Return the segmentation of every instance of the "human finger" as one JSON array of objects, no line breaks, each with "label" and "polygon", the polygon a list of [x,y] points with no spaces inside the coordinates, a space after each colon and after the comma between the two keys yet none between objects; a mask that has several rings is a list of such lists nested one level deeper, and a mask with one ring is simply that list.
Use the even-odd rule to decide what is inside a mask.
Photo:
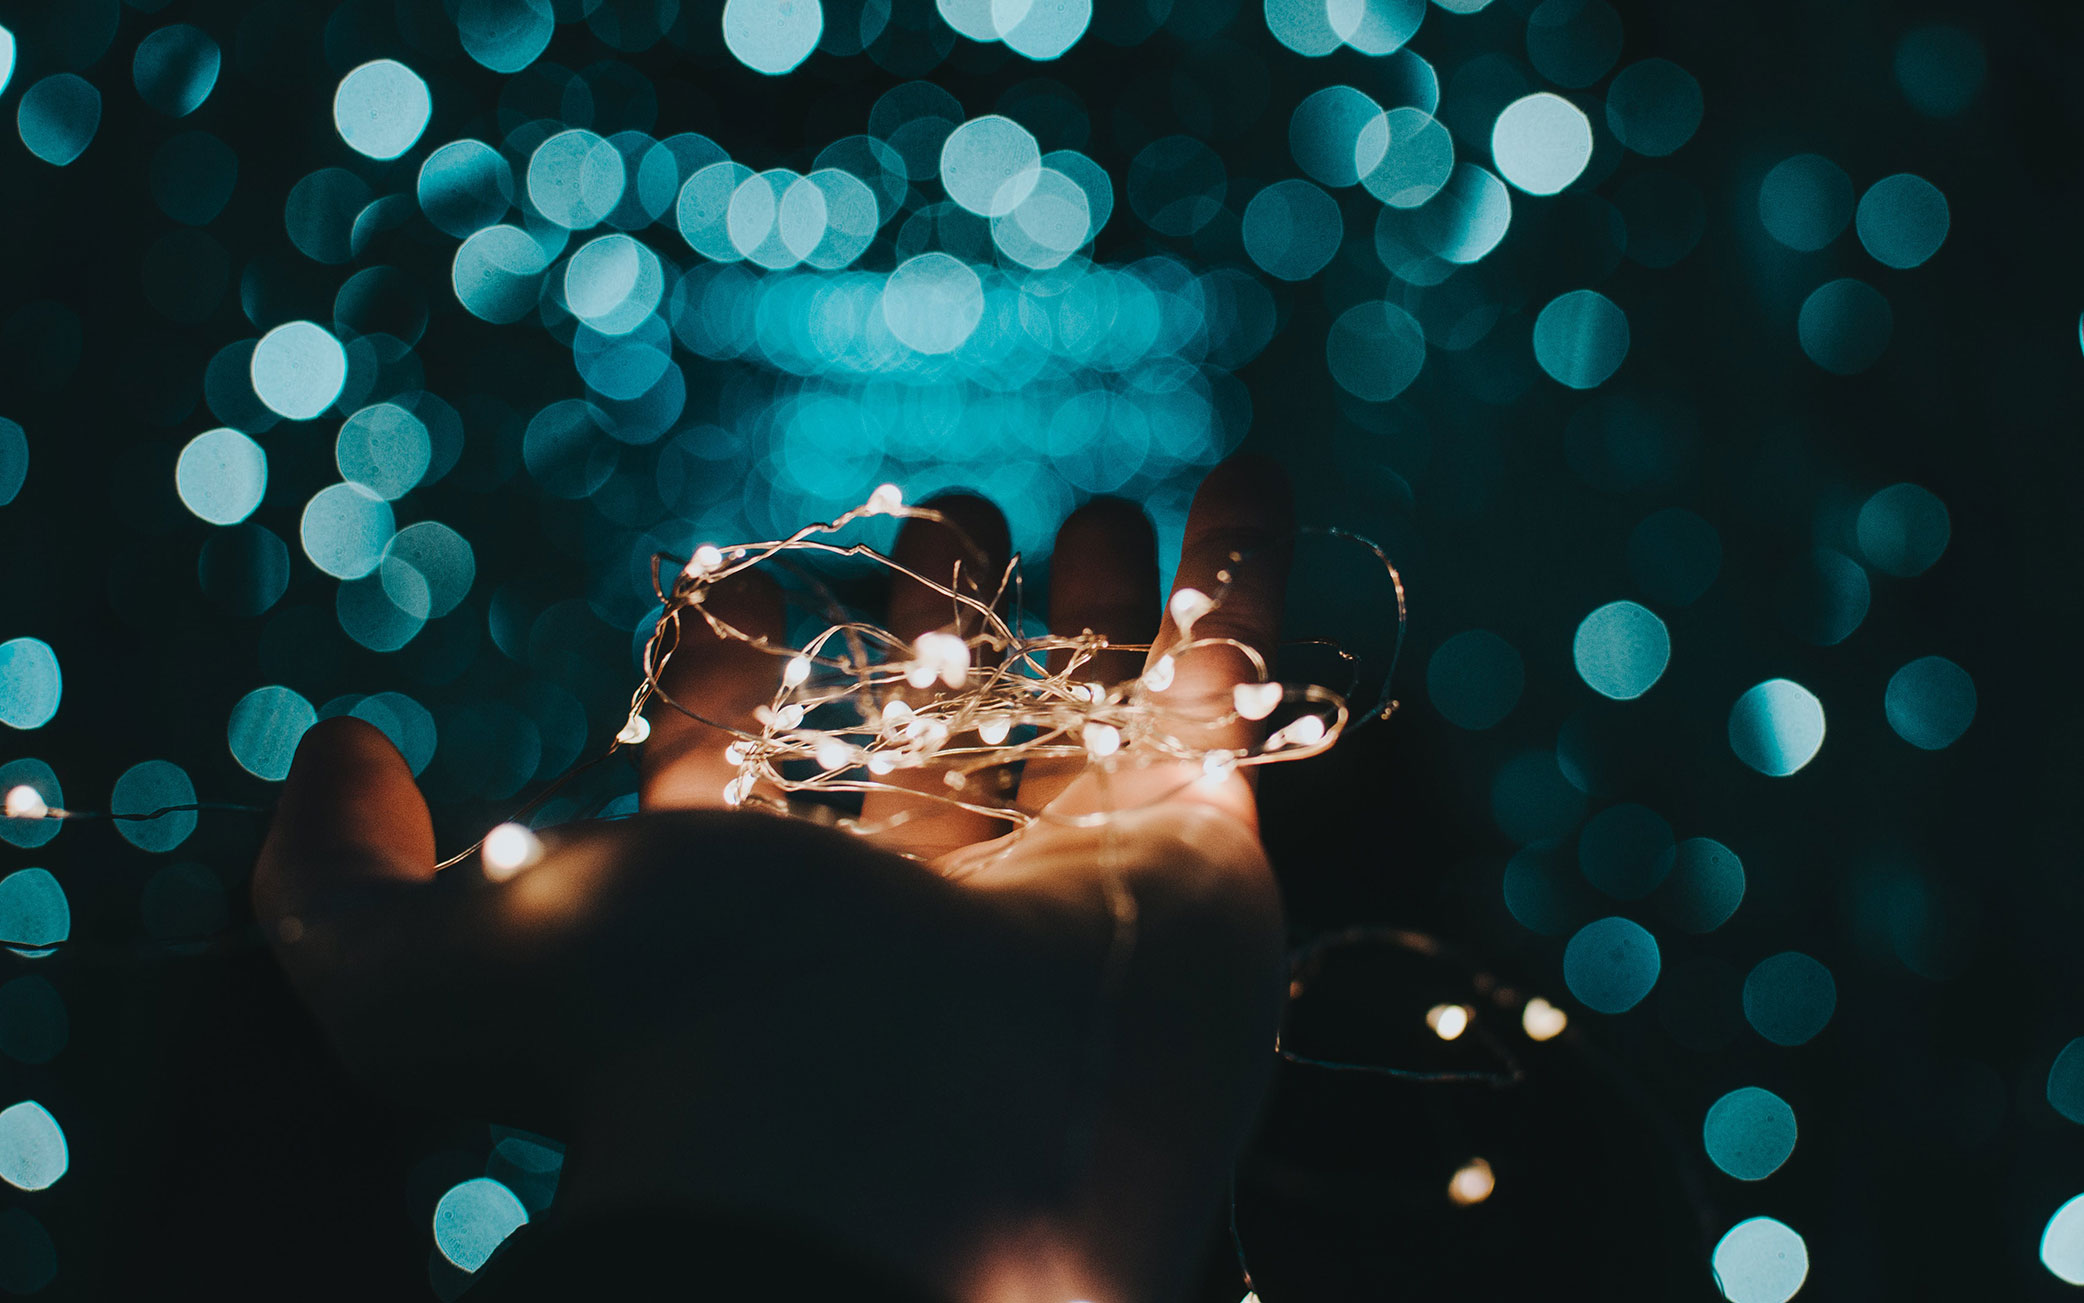
[{"label": "human finger", "polygon": [[[1155,531],[1141,506],[1120,498],[1095,498],[1074,512],[1059,530],[1053,556],[1048,623],[1057,636],[1096,633],[1116,645],[1149,645],[1158,630],[1160,603]],[[1086,767],[1084,757],[1039,757],[1026,764],[1020,783],[1020,802],[1030,810],[1050,803]],[[1110,688],[1142,672],[1145,652],[1110,650],[1096,654],[1075,668],[1075,678]],[[1059,674],[1069,667],[1068,654],[1059,653],[1050,667]]]},{"label": "human finger", "polygon": [[[994,602],[1011,553],[1010,536],[1003,514],[989,501],[974,495],[954,493],[923,504],[947,520],[907,519],[891,555],[901,569],[987,604]],[[948,803],[953,794],[940,767],[894,771],[879,780],[897,791],[873,791],[865,794],[860,821],[876,844],[908,855],[930,857],[1004,832],[1004,822]],[[892,582],[885,627],[907,645],[928,632],[943,631],[967,638],[979,632],[985,621],[980,611],[900,572]]]}]

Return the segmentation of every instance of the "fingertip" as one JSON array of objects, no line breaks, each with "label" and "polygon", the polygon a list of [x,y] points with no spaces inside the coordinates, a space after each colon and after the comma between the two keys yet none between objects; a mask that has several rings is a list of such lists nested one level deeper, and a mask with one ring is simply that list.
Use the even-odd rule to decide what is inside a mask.
[{"label": "fingertip", "polygon": [[1284,537],[1294,530],[1294,500],[1290,477],[1281,463],[1260,453],[1237,453],[1211,470],[1196,492],[1186,528],[1189,538],[1212,529],[1233,529],[1245,525]]}]

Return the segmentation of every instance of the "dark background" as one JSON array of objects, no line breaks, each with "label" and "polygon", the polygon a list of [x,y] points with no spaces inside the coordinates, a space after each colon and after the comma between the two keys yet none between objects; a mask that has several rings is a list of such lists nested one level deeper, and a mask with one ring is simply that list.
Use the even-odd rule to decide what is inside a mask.
[{"label": "dark background", "polygon": [[[1304,516],[1379,538],[1410,584],[1411,632],[1394,686],[1405,707],[1321,761],[1268,776],[1268,827],[1297,939],[1362,921],[1441,937],[1443,958],[1374,951],[1335,963],[1296,1014],[1294,1040],[1411,1067],[1481,1065],[1482,1045],[1427,1042],[1419,1018],[1433,1002],[1472,998],[1479,973],[1572,1010],[1564,1039],[1521,1049],[1529,1079],[1517,1088],[1418,1085],[1285,1068],[1240,1179],[1239,1226],[1269,1303],[1387,1297],[1715,1298],[1707,1255],[1730,1224],[1764,1212],[1799,1230],[1812,1260],[1806,1298],[2062,1297],[2036,1253],[2049,1214],[2084,1187],[2084,1142],[2045,1098],[2048,1065],[2084,1024],[2073,990],[2079,962],[2074,675],[2078,370],[2079,18],[2065,7],[1620,3],[1626,64],[1661,55],[1698,77],[1708,106],[1699,134],[1667,160],[1703,197],[1700,243],[1674,266],[1650,267],[1585,237],[1591,197],[1645,164],[1601,133],[1591,174],[1558,201],[1515,199],[1512,231],[1480,273],[1501,322],[1466,354],[1432,353],[1420,381],[1385,409],[1349,400],[1326,374],[1325,331],[1350,304],[1403,291],[1372,257],[1372,199],[1346,191],[1348,248],[1314,281],[1269,284],[1281,327],[1237,374],[1251,397],[1250,446],[1290,465]],[[89,810],[137,760],[173,759],[207,800],[271,800],[226,750],[226,713],[253,686],[285,682],[315,702],[391,688],[449,708],[555,680],[586,709],[589,754],[619,723],[627,634],[597,622],[569,671],[504,654],[483,632],[495,592],[525,593],[536,611],[587,590],[589,505],[545,497],[517,470],[514,425],[470,420],[461,468],[399,506],[455,525],[477,548],[478,582],[462,607],[392,656],[358,648],[332,623],[333,582],[296,553],[296,513],[331,473],[332,419],[267,432],[272,488],[256,519],[290,541],[292,580],[267,613],[238,616],[198,590],[198,555],[213,530],[181,508],[171,468],[186,439],[220,422],[201,402],[204,370],[220,347],[296,316],[325,321],[345,267],[302,260],[283,234],[282,197],[314,167],[344,166],[399,194],[432,144],[489,138],[502,79],[461,57],[438,4],[57,3],[0,5],[22,48],[1,111],[43,74],[72,68],[102,88],[103,121],[83,157],[58,169],[0,141],[0,413],[30,432],[29,481],[0,515],[0,638],[39,636],[59,650],[67,691],[51,725],[0,737],[0,759],[41,758]],[[57,986],[70,1031],[48,1063],[0,1062],[0,1096],[42,1101],[66,1129],[72,1170],[51,1190],[0,1199],[34,1217],[56,1252],[48,1297],[100,1297],[173,1284],[316,1297],[453,1295],[462,1278],[433,1255],[427,1223],[440,1192],[486,1169],[498,1119],[432,1118],[379,1103],[335,1070],[251,931],[242,888],[264,819],[221,813],[170,855],[146,855],[101,823],[70,827],[46,848],[0,847],[0,869],[47,866],[69,893],[73,940],[53,956],[4,960]],[[620,53],[584,21],[564,21],[544,58],[577,70],[619,60],[656,92],[650,132],[704,131],[752,166],[801,169],[910,75],[931,77],[979,115],[1028,77],[1057,78],[1086,109],[1089,152],[1117,185],[1148,141],[1179,131],[1211,140],[1232,173],[1225,213],[1192,240],[1157,235],[1120,201],[1094,257],[1122,261],[1157,251],[1248,271],[1236,217],[1257,185],[1293,175],[1287,115],[1312,89],[1377,75],[1356,52],[1305,61],[1270,40],[1256,4],[1178,0],[1161,26],[1124,4],[1060,62],[1039,66],[955,37],[903,4],[883,58],[819,53],[786,79],[753,77],[723,51],[709,5],[679,5],[665,40]],[[1707,937],[1659,934],[1666,977],[1638,1008],[1610,1018],[1579,1009],[1562,982],[1563,936],[1536,936],[1506,910],[1492,784],[1502,765],[1570,726],[1598,738],[1603,780],[1586,809],[1632,799],[1742,855],[1749,891],[1734,919]],[[1715,524],[1724,561],[1705,597],[1671,612],[1672,667],[1641,701],[1605,703],[1573,673],[1570,635],[1588,610],[1633,592],[1624,549],[1638,519],[1676,504]],[[1767,168],[1803,151],[1832,158],[1860,184],[1911,170],[1947,194],[1952,229],[1929,264],[1899,273],[1868,260],[1850,230],[1817,254],[1781,249],[1760,229],[1755,198]],[[521,413],[583,391],[566,351],[535,324],[493,327],[464,313],[446,284],[454,243],[415,217],[373,252],[423,285],[432,318],[417,353],[432,392],[489,396]],[[1800,636],[1799,560],[1816,545],[1843,548],[1866,495],[1905,480],[1938,493],[1952,518],[1951,545],[1918,579],[1874,578],[1871,610],[1850,638],[1821,648]],[[181,129],[211,130],[238,153],[233,201],[206,230],[223,261],[218,296],[187,321],[151,303],[141,267],[171,229],[146,182],[160,142]],[[348,67],[390,55],[433,86],[435,122],[404,161],[374,165],[340,146],[327,106]],[[1542,376],[1527,345],[1534,312],[1559,291],[1594,285],[1630,313],[1632,350],[1606,390],[1583,395]],[[1789,779],[1741,766],[1725,741],[1729,705],[1750,684],[1784,674],[1817,692],[1831,728],[1818,759]],[[1500,633],[1524,658],[1526,691],[1497,727],[1458,730],[1428,702],[1425,667],[1439,643],[1470,627]],[[1614,391],[1673,398],[1693,414],[1634,485],[1594,482],[1570,453],[1572,416]],[[1870,370],[1843,378],[1805,358],[1793,322],[1807,291],[1835,275],[1861,276],[1891,299],[1894,336]],[[1759,958],[1793,948],[1821,959],[1837,980],[1837,1014],[1813,1042],[1781,1049],[1745,1027],[1735,985]],[[1764,1183],[1729,1180],[1701,1152],[1703,1111],[1735,1086],[1765,1085],[1795,1107],[1801,1142]],[[1917,751],[1891,732],[1880,703],[1890,674],[1929,653],[1965,667],[1980,694],[1974,725],[1947,750]],[[216,92],[178,125],[138,102],[128,62],[143,34],[176,20],[208,30],[226,51]],[[1890,60],[1906,31],[1955,23],[1986,50],[1988,77],[1961,114],[1926,117],[1898,89]],[[1455,69],[1485,54],[1522,59],[1528,3],[1498,0],[1477,16],[1431,11],[1411,48],[1436,65],[1452,106]],[[506,813],[440,752],[427,778],[446,849]],[[1350,568],[1329,560],[1301,585],[1299,620],[1348,621],[1384,652],[1381,613],[1354,615]],[[203,866],[220,887],[153,915],[144,901],[169,859]],[[1499,1172],[1497,1194],[1473,1210],[1441,1198],[1449,1173],[1478,1153]],[[757,367],[687,358],[689,418]],[[0,1278],[44,1250],[14,1221],[0,1247]],[[1242,1293],[1213,1227],[1207,1299]],[[1165,524],[1194,475],[1142,486]],[[695,258],[663,227],[646,238],[683,268]],[[891,266],[889,231],[862,264]],[[715,474],[758,474],[751,454]]]}]

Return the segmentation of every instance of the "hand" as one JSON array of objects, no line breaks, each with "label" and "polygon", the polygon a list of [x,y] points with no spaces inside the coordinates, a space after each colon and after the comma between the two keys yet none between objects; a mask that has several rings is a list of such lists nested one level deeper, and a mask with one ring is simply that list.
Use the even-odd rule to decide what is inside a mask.
[{"label": "hand", "polygon": [[[1003,821],[932,805],[873,839],[722,805],[728,734],[660,709],[644,757],[641,815],[626,822],[546,830],[543,861],[498,885],[466,863],[438,876],[430,815],[403,759],[378,731],[350,717],[319,723],[303,739],[254,878],[256,910],[282,962],[349,1066],[392,1094],[544,1131],[570,1145],[558,1208],[725,1207],[780,1216],[959,1300],[1158,1300],[1182,1289],[1213,1227],[1228,1173],[1269,1076],[1284,986],[1282,916],[1246,777],[1168,763],[1101,774],[1064,761],[1031,762],[1022,779],[1021,804],[1124,812],[1095,828],[1044,820],[1009,838]],[[1232,636],[1272,658],[1291,527],[1283,477],[1265,463],[1231,461],[1209,475],[1191,509],[1177,583],[1213,592],[1232,574],[1223,605],[1195,626],[1196,637]],[[1167,649],[1180,633],[1160,612],[1153,534],[1139,509],[1102,499],[1066,521],[1055,550],[1051,627]],[[664,687],[708,719],[743,717],[773,697],[780,661],[687,619]],[[1247,673],[1243,656],[1200,651],[1179,661],[1174,700],[1225,702]],[[945,581],[956,544],[945,527],[913,520],[899,539],[898,560]],[[780,598],[755,582],[714,590],[738,628],[780,634]],[[943,624],[951,604],[906,580],[892,596],[888,627],[907,638]],[[939,503],[982,543],[1004,549],[1004,523],[976,499]],[[1101,679],[1140,674],[1144,656],[1115,651],[1091,667]],[[872,794],[864,824],[918,803],[903,794]],[[1252,724],[1211,731],[1210,746],[1249,744]]]}]

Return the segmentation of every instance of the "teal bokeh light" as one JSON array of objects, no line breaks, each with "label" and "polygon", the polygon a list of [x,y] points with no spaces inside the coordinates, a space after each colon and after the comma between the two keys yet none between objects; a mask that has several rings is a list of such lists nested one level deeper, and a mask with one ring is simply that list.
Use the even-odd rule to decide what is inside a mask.
[{"label": "teal bokeh light", "polygon": [[949,197],[969,211],[985,217],[1003,217],[1013,212],[1033,188],[1041,161],[1041,152],[1033,133],[1005,116],[991,115],[966,122],[949,134],[942,147],[938,174]]},{"label": "teal bokeh light", "polygon": [[492,72],[511,75],[525,69],[543,53],[555,31],[555,15],[549,0],[463,0],[454,13],[462,46],[472,59]]},{"label": "teal bokeh light", "polygon": [[510,208],[514,198],[513,171],[501,153],[475,138],[449,142],[432,152],[422,165],[417,182],[417,198],[428,220],[442,232],[462,240],[500,220]]},{"label": "teal bokeh light", "polygon": [[2039,1246],[2039,1255],[2044,1268],[2069,1285],[2084,1285],[2084,1194],[2080,1194],[2061,1205],[2046,1224]]},{"label": "teal bokeh light", "polygon": [[426,82],[409,68],[395,60],[383,59],[366,63],[350,71],[337,88],[333,105],[334,123],[342,139],[353,150],[375,160],[386,161],[402,156],[419,140],[431,117],[432,101]]},{"label": "teal bokeh light", "polygon": [[1761,1181],[1779,1169],[1792,1154],[1798,1139],[1797,1119],[1792,1108],[1779,1096],[1760,1087],[1743,1087],[1725,1094],[1708,1109],[1703,1124],[1703,1146],[1716,1167],[1733,1178],[1744,1181]]},{"label": "teal bokeh light", "polygon": [[1672,872],[1666,884],[1667,911],[1677,927],[1689,933],[1704,934],[1716,930],[1740,908],[1747,887],[1741,859],[1725,845],[1710,838],[1698,837],[1681,841],[1676,851]]},{"label": "teal bokeh light", "polygon": [[56,878],[45,869],[32,867],[17,870],[0,879],[0,943],[25,952],[43,952],[67,940],[70,935],[71,912],[66,892]]},{"label": "teal bokeh light", "polygon": [[1727,731],[1732,749],[1742,762],[1769,777],[1786,777],[1805,767],[1819,752],[1827,730],[1822,704],[1813,693],[1791,680],[1776,678],[1761,683],[1743,693],[1732,708]]},{"label": "teal bokeh light", "polygon": [[291,420],[310,420],[322,414],[340,394],[347,377],[347,357],[337,337],[311,321],[294,321],[273,328],[256,344],[249,369],[254,393],[271,410]]},{"label": "teal bokeh light", "polygon": [[[1373,98],[1349,85],[1336,85],[1316,91],[1302,101],[1291,116],[1288,132],[1290,153],[1303,172],[1325,186],[1340,188],[1358,184],[1363,174],[1357,151],[1363,131],[1381,118],[1383,110]],[[1393,135],[1387,132],[1382,134],[1385,146]]]},{"label": "teal bokeh light", "polygon": [[1922,265],[1938,251],[1947,236],[1951,217],[1943,192],[1922,178],[1910,173],[1897,173],[1873,184],[1859,202],[1854,226],[1862,244],[1874,259],[1892,268],[1907,269]]},{"label": "teal bokeh light", "polygon": [[1317,275],[1336,255],[1344,233],[1338,203],[1312,182],[1291,178],[1261,189],[1247,205],[1242,222],[1242,238],[1248,255],[1262,270],[1283,281],[1302,281]]},{"label": "teal bokeh light", "polygon": [[1974,719],[1978,698],[1972,677],[1957,664],[1940,656],[1926,656],[1907,663],[1892,676],[1885,691],[1885,715],[1892,729],[1908,743],[1925,750],[1941,750],[1955,743],[1966,731]]},{"label": "teal bokeh light", "polygon": [[99,91],[87,80],[71,73],[61,73],[44,78],[25,90],[17,107],[18,132],[31,153],[54,166],[66,166],[76,160],[93,140],[101,120],[102,103]]},{"label": "teal bokeh light", "polygon": [[1557,296],[1542,309],[1533,327],[1533,346],[1536,358],[1547,375],[1573,389],[1593,389],[1612,376],[1624,361],[1630,345],[1630,327],[1625,313],[1608,298],[1594,290],[1580,289]]},{"label": "teal bokeh light", "polygon": [[[63,787],[53,769],[42,760],[26,757],[0,764],[0,795],[18,786],[29,786],[50,809],[64,808],[65,802]],[[0,841],[32,849],[46,844],[60,834],[64,821],[48,819],[28,820],[0,818]],[[0,694],[5,692],[5,679],[0,677]]]},{"label": "teal bokeh light", "polygon": [[1746,1019],[1761,1036],[1777,1045],[1789,1047],[1806,1043],[1820,1033],[1830,1020],[1836,1008],[1836,984],[1828,968],[1808,955],[1790,950],[1758,962],[1747,977],[1743,989],[1743,1005]]},{"label": "teal bokeh light", "polygon": [[1894,53],[1893,69],[1898,86],[1915,109],[1932,118],[1950,118],[1964,112],[1979,95],[1987,75],[1987,57],[1981,40],[1958,25],[1939,23],[1917,27],[1903,34]]},{"label": "teal bokeh light", "polygon": [[202,433],[185,445],[176,463],[176,490],[183,504],[197,517],[214,525],[235,525],[245,520],[263,501],[267,483],[267,458],[261,447],[244,433],[226,427]]},{"label": "teal bokeh light", "polygon": [[1654,937],[1638,924],[1618,916],[1611,916],[1587,924],[1571,937],[1564,954],[1564,977],[1573,996],[1588,1007],[1602,1013],[1620,1014],[1636,1006],[1655,986],[1661,967],[1659,950]]},{"label": "teal bokeh light", "polygon": [[230,711],[227,730],[228,745],[235,760],[247,771],[266,781],[280,781],[287,776],[299,741],[316,720],[316,709],[300,694],[285,686],[272,685],[254,689],[239,700]]},{"label": "teal bokeh light", "polygon": [[1798,336],[1804,353],[1819,366],[1838,375],[1854,375],[1869,369],[1884,354],[1893,331],[1893,314],[1887,299],[1874,287],[1854,278],[1837,278],[1819,287],[1804,301],[1798,319]]},{"label": "teal bokeh light", "polygon": [[[130,767],[118,778],[112,790],[109,808],[115,814],[141,815],[168,808],[196,803],[197,793],[186,769],[168,760],[146,760]],[[178,810],[155,818],[117,822],[117,832],[133,845],[150,852],[165,852],[177,848],[197,827],[197,814],[193,811]]]},{"label": "teal bokeh light", "polygon": [[34,637],[19,637],[0,644],[0,723],[19,730],[35,729],[47,724],[56,714],[63,696],[63,678],[57,656],[48,643]]},{"label": "teal bokeh light", "polygon": [[497,224],[473,233],[459,246],[452,266],[452,286],[459,302],[475,316],[498,325],[520,321],[536,308],[549,259],[539,242],[520,228]]},{"label": "teal bokeh light", "polygon": [[322,571],[341,579],[357,579],[373,571],[394,531],[394,515],[388,502],[362,485],[342,482],[320,490],[307,504],[300,520],[300,539],[307,557]]},{"label": "teal bokeh light", "polygon": [[69,1167],[69,1154],[65,1136],[57,1121],[46,1108],[31,1099],[0,1109],[0,1178],[21,1190],[36,1191],[49,1188],[65,1175]]},{"label": "teal bokeh light", "polygon": [[1616,700],[1632,700],[1646,693],[1662,676],[1669,663],[1671,648],[1669,632],[1664,622],[1644,606],[1625,600],[1606,604],[1589,613],[1579,625],[1573,640],[1573,660],[1580,678],[1597,693]]},{"label": "teal bokeh light", "polygon": [[1820,155],[1804,154],[1786,159],[1767,172],[1758,195],[1758,212],[1767,232],[1787,248],[1805,252],[1820,250],[1838,237],[1854,214],[1854,186],[1842,168]]},{"label": "teal bokeh light", "polygon": [[1615,76],[1606,93],[1606,117],[1609,128],[1620,143],[1634,152],[1651,158],[1673,154],[1693,137],[1703,117],[1703,98],[1699,82],[1681,66],[1662,58],[1649,58],[1630,65]]},{"label": "teal bokeh light", "polygon": [[426,425],[410,412],[394,403],[379,403],[356,412],[344,422],[335,443],[335,463],[344,481],[362,486],[388,501],[401,498],[418,484],[430,465],[433,447]]},{"label": "teal bokeh light", "polygon": [[173,117],[187,116],[205,102],[216,85],[223,55],[215,40],[199,28],[186,24],[173,24],[150,33],[138,45],[132,64],[133,81],[141,98],[154,109]]},{"label": "teal bokeh light", "polygon": [[558,133],[539,145],[529,159],[526,176],[526,193],[531,204],[549,221],[568,230],[584,230],[599,224],[621,203],[627,181],[627,169],[622,154],[614,145],[589,130],[575,129]]},{"label": "teal bokeh light", "polygon": [[1394,399],[1417,379],[1428,358],[1425,337],[1419,322],[1398,305],[1384,301],[1366,301],[1346,310],[1334,323],[1326,339],[1327,362],[1333,378],[1344,390],[1365,401],[1381,403]]},{"label": "teal bokeh light", "polygon": [[445,1192],[437,1203],[433,1218],[433,1236],[438,1249],[448,1261],[467,1272],[474,1272],[484,1265],[503,1241],[529,1221],[528,1212],[518,1197],[506,1185],[485,1176],[462,1182]]},{"label": "teal bokeh light", "polygon": [[1404,105],[1381,114],[1363,127],[1355,143],[1355,165],[1366,190],[1390,208],[1409,209],[1422,207],[1446,186],[1455,172],[1454,139],[1445,126],[1423,110]]},{"label": "teal bokeh light", "polygon": [[9,419],[0,418],[0,507],[4,507],[13,501],[27,480],[30,462],[30,447],[24,428]]},{"label": "teal bokeh light", "polygon": [[814,51],[823,32],[823,11],[819,0],[727,0],[722,12],[722,27],[725,44],[731,55],[747,67],[764,75],[777,76],[793,70]]},{"label": "teal bokeh light", "polygon": [[1855,534],[1863,559],[1876,569],[1896,578],[1910,578],[1925,572],[1942,557],[1951,538],[1951,520],[1944,503],[1933,493],[1917,484],[1901,483],[1877,491],[1861,506],[1855,522]]},{"label": "teal bokeh light", "polygon": [[1491,143],[1494,162],[1502,178],[1528,194],[1545,197],[1561,192],[1583,173],[1591,160],[1594,144],[1591,124],[1585,113],[1565,98],[1545,91],[1515,100],[1499,114],[1492,128]]},{"label": "teal bokeh light", "polygon": [[1799,1234],[1772,1217],[1757,1216],[1736,1224],[1722,1237],[1711,1254],[1711,1264],[1718,1286],[1729,1303],[1787,1303],[1801,1288],[1807,1277],[1809,1263],[1805,1242]]}]

